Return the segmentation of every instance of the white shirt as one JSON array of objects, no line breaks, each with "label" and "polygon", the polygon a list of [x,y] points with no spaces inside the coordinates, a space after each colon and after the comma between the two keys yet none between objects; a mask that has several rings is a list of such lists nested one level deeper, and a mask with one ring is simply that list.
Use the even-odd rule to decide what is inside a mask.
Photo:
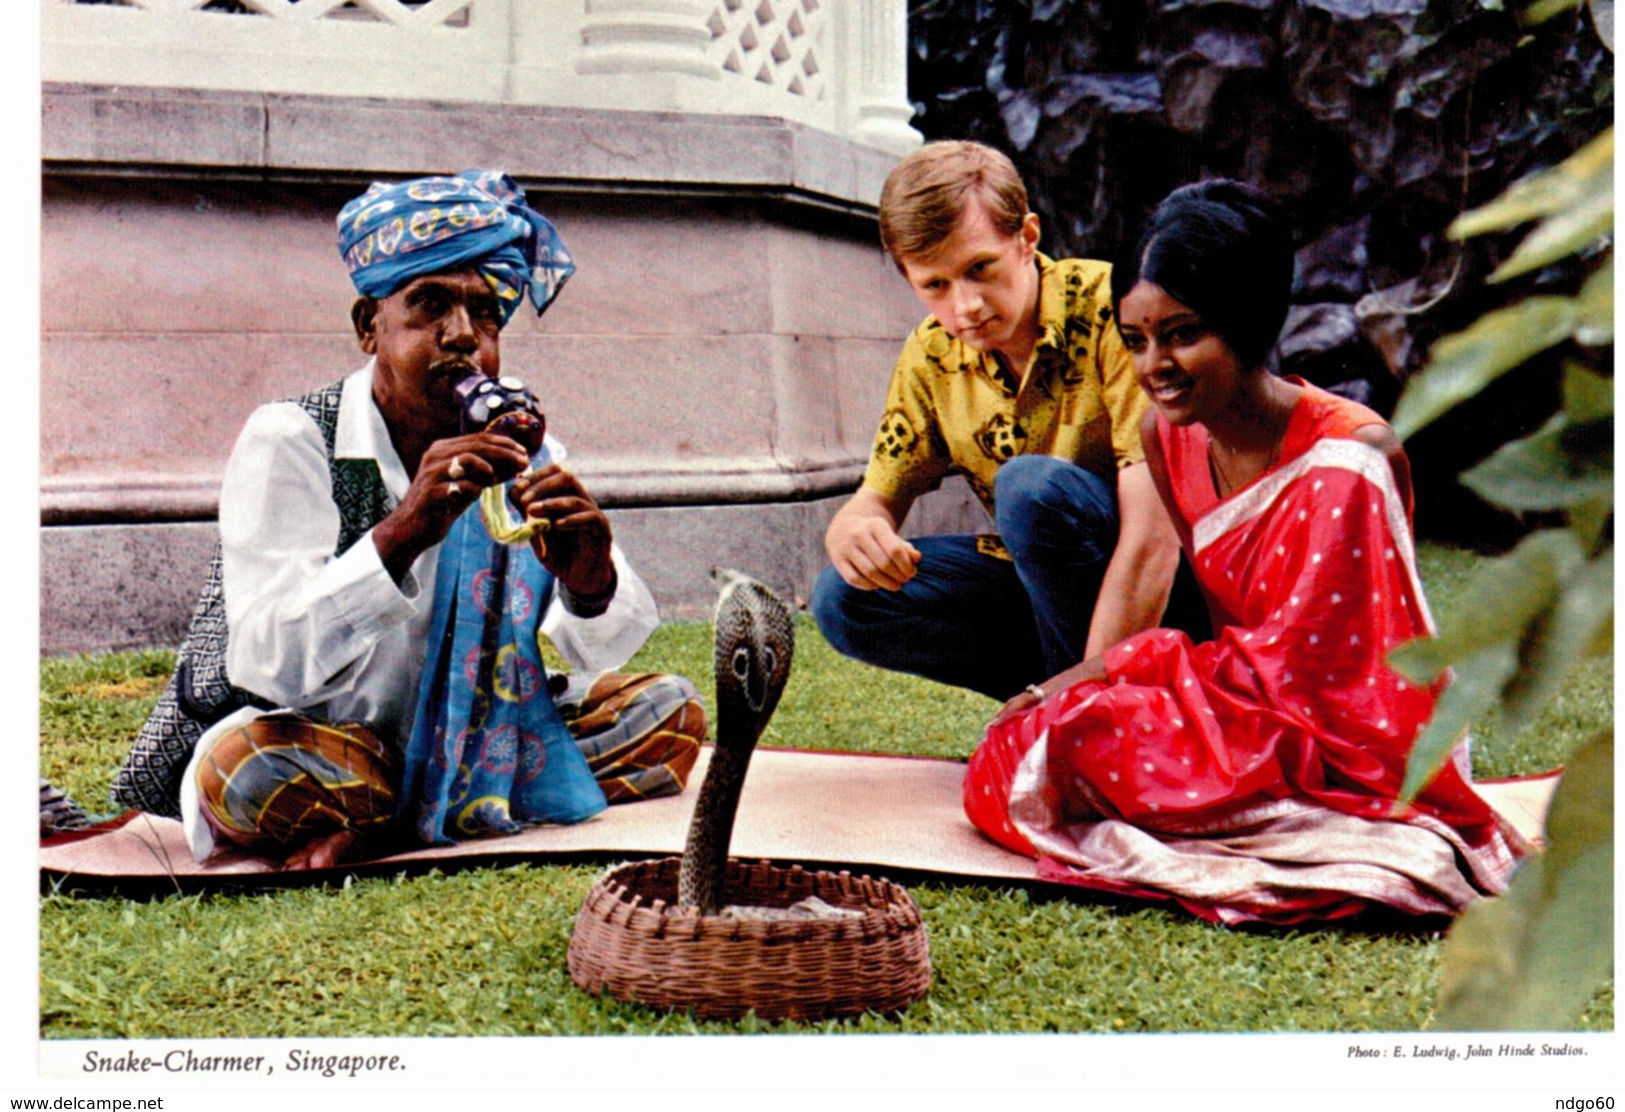
[{"label": "white shirt", "polygon": [[[219,513],[228,632],[227,673],[231,683],[270,701],[332,721],[358,721],[403,748],[412,724],[432,609],[439,545],[418,556],[399,586],[384,568],[369,531],[341,556],[332,555],[340,525],[323,438],[313,419],[295,402],[262,405],[249,419],[227,463]],[[616,546],[617,592],[605,613],[591,619],[570,615],[554,592],[541,628],[572,668],[592,673],[621,667],[642,645],[659,620],[652,596]],[[410,482],[372,397],[372,361],[345,379],[335,433],[336,457],[376,460],[392,509],[406,493]],[[556,463],[565,460],[564,447],[549,437],[548,446]]]}]

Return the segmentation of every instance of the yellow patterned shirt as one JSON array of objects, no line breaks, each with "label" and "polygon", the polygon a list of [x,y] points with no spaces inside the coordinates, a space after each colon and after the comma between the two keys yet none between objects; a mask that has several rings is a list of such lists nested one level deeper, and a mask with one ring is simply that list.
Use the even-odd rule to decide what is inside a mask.
[{"label": "yellow patterned shirt", "polygon": [[[1019,381],[992,353],[979,352],[951,337],[934,318],[927,318],[908,338],[893,374],[884,411],[863,484],[884,496],[913,498],[937,488],[948,475],[963,474],[990,515],[994,512],[993,482],[1000,465],[1017,454],[1044,454],[1071,461],[1105,478],[1144,458],[1138,429],[1148,403],[1112,319],[1109,263],[1078,259],[1051,260],[1039,253],[1041,336]],[[982,545],[987,552],[1003,550],[995,543]]]}]

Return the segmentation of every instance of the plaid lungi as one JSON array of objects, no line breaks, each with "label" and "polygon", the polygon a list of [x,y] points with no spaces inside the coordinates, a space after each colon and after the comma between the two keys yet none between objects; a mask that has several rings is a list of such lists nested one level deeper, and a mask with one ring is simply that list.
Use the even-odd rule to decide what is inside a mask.
[{"label": "plaid lungi", "polygon": [[654,674],[627,675],[611,673],[600,676],[583,689],[579,680],[571,685],[559,699],[559,710],[610,805],[681,792],[696,761],[707,727],[704,709],[692,684],[681,676]]},{"label": "plaid lungi", "polygon": [[[221,735],[198,763],[197,782],[201,813],[218,838],[243,848],[283,852],[344,829],[366,836],[384,834],[392,827],[401,775],[400,753],[357,724],[328,724],[290,711],[260,716]],[[679,793],[694,767],[708,722],[694,686],[678,675],[608,673],[590,681],[574,681],[559,698],[559,711],[610,804]]]},{"label": "plaid lungi", "polygon": [[197,785],[201,812],[220,840],[255,849],[291,849],[318,837],[345,829],[366,836],[385,832],[393,821],[401,773],[399,752],[356,723],[328,724],[294,712],[269,713],[225,731],[203,755],[197,766]]}]

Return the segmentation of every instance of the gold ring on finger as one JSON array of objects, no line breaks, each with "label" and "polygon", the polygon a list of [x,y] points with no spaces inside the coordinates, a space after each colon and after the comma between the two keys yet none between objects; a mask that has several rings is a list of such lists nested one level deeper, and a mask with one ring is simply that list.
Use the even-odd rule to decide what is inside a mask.
[{"label": "gold ring on finger", "polygon": [[461,488],[460,483],[454,481],[447,483],[448,496],[455,498],[461,495]]},{"label": "gold ring on finger", "polygon": [[448,469],[448,475],[453,480],[459,480],[464,477],[465,472],[460,455],[454,458]]}]

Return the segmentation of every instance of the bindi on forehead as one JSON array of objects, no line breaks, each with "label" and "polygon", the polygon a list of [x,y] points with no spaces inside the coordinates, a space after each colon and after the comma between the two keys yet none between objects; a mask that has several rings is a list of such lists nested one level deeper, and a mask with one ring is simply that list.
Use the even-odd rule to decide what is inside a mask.
[{"label": "bindi on forehead", "polygon": [[1201,318],[1193,312],[1182,309],[1174,312],[1158,314],[1149,312],[1126,318],[1122,321],[1124,326],[1135,327],[1143,327],[1149,329],[1177,327],[1183,325],[1201,323]]}]

